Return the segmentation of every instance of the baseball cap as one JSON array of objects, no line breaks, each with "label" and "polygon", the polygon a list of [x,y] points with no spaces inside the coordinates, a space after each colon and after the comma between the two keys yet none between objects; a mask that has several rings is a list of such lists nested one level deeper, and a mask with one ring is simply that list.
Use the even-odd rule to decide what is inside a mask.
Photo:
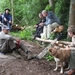
[{"label": "baseball cap", "polygon": [[2,29],[10,30],[10,28],[9,27],[4,25],[3,27],[2,25]]}]

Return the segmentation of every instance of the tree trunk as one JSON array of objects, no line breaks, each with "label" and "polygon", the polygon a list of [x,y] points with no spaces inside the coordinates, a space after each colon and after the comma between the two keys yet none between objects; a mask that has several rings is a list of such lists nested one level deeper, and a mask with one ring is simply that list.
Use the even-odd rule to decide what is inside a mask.
[{"label": "tree trunk", "polygon": [[75,0],[71,0],[70,4],[70,8],[69,17],[69,27],[71,25],[75,25]]},{"label": "tree trunk", "polygon": [[12,16],[12,25],[14,22],[14,15],[13,4],[13,0],[11,0],[11,4]]},{"label": "tree trunk", "polygon": [[52,8],[53,13],[55,10],[55,5],[54,0],[49,0],[49,3]]}]

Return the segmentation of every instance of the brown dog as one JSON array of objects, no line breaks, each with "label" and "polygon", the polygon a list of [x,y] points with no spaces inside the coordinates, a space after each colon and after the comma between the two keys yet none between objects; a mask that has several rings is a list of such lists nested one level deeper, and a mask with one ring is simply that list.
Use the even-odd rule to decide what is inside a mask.
[{"label": "brown dog", "polygon": [[56,68],[54,70],[56,71],[58,68],[58,62],[60,61],[61,66],[61,70],[60,73],[63,73],[63,62],[69,59],[71,51],[72,50],[64,50],[64,48],[58,48],[54,47],[50,49],[49,50],[52,56],[54,56],[54,59],[56,63]]},{"label": "brown dog", "polygon": [[55,33],[58,32],[59,33],[64,30],[64,26],[62,25],[61,25],[57,27],[51,32]]}]

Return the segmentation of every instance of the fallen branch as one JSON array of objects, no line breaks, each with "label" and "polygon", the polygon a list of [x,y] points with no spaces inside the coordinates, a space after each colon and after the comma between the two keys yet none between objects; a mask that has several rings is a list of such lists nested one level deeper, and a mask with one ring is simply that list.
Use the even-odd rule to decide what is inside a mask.
[{"label": "fallen branch", "polygon": [[37,56],[38,59],[42,59],[44,56],[55,43],[57,40],[56,38],[53,42],[50,42],[52,43],[48,45],[45,49],[40,52]]},{"label": "fallen branch", "polygon": [[[51,43],[55,41],[53,40],[49,40],[51,39],[47,40],[43,39],[37,37],[36,40],[48,43]],[[64,44],[68,44],[67,45],[71,44],[71,42],[65,41],[58,41]]]}]

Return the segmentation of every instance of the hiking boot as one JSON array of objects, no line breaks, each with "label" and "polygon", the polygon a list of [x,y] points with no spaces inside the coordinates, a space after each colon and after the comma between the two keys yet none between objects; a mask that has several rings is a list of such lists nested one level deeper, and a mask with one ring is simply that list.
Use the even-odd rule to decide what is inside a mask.
[{"label": "hiking boot", "polygon": [[16,58],[19,59],[22,57],[17,53],[19,52],[13,51],[12,55]]},{"label": "hiking boot", "polygon": [[29,51],[27,55],[27,59],[30,60],[36,58],[36,54],[31,54],[33,53]]},{"label": "hiking boot", "polygon": [[71,75],[75,74],[75,69],[71,69],[67,71],[63,74],[66,75]]}]

